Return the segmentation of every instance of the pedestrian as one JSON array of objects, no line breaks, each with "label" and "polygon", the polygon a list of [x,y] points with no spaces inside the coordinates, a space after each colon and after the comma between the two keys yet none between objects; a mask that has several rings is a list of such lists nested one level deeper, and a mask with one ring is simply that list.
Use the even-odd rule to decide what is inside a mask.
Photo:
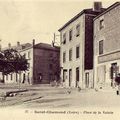
[{"label": "pedestrian", "polygon": [[40,84],[42,81],[42,75],[43,74],[39,73],[39,78]]},{"label": "pedestrian", "polygon": [[67,92],[69,94],[71,94],[71,87],[69,85]]},{"label": "pedestrian", "polygon": [[120,89],[120,85],[116,85],[116,94],[119,95]]},{"label": "pedestrian", "polygon": [[116,85],[116,94],[119,95],[120,91],[120,75],[119,73],[115,79]]}]

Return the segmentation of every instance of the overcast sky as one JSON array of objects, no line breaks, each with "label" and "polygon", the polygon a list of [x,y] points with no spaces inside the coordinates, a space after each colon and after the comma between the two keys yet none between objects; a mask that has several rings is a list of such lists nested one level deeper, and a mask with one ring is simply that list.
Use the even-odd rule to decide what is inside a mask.
[{"label": "overcast sky", "polygon": [[[51,43],[51,42],[53,39],[53,34],[55,31],[57,35],[58,34],[57,30],[62,26],[69,20],[85,8],[91,8],[93,5],[93,0],[46,0],[43,1],[39,0],[0,0],[0,36],[2,47],[3,47],[7,46],[9,42],[13,45],[15,45],[17,41],[20,41],[20,43],[32,42],[32,39],[36,39],[36,43],[40,42]],[[103,7],[107,7],[114,3],[115,1],[106,0],[102,0],[103,4]],[[59,43],[59,37],[57,40],[58,40]]]}]

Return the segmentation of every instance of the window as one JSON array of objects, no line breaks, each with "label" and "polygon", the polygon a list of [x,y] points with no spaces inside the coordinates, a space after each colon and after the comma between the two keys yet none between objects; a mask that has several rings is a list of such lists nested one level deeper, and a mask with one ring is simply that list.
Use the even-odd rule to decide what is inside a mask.
[{"label": "window", "polygon": [[77,67],[76,70],[76,87],[78,87],[79,77],[79,67]]},{"label": "window", "polygon": [[49,80],[52,81],[53,81],[53,74],[49,74]]},{"label": "window", "polygon": [[65,82],[67,78],[67,70],[65,69],[63,69],[63,82]]},{"label": "window", "polygon": [[13,75],[11,73],[11,81],[13,79]]},{"label": "window", "polygon": [[8,75],[6,75],[6,80],[8,80]]},{"label": "window", "polygon": [[18,80],[18,74],[16,72],[16,83]]},{"label": "window", "polygon": [[24,72],[23,76],[23,80],[22,83],[25,83],[26,78],[26,74]]},{"label": "window", "polygon": [[66,44],[66,33],[64,33],[63,36],[63,44]]},{"label": "window", "polygon": [[103,54],[103,40],[102,40],[100,41],[99,42],[99,54]]},{"label": "window", "polygon": [[30,83],[30,73],[28,73],[28,83]]},{"label": "window", "polygon": [[88,72],[86,73],[85,74],[85,83],[87,89],[89,86],[89,72]]},{"label": "window", "polygon": [[79,58],[79,46],[77,46],[76,49],[76,58]]},{"label": "window", "polygon": [[64,52],[63,55],[63,63],[66,62],[66,52]]},{"label": "window", "polygon": [[51,53],[50,52],[49,57],[53,57],[53,53]]},{"label": "window", "polygon": [[69,86],[71,86],[72,78],[72,69],[69,69]]},{"label": "window", "polygon": [[21,72],[17,73],[19,74],[19,82],[21,82]]},{"label": "window", "polygon": [[80,34],[80,27],[79,23],[76,27],[76,36],[77,38]]},{"label": "window", "polygon": [[71,29],[69,32],[69,41],[71,41],[73,36],[73,33]]},{"label": "window", "polygon": [[69,52],[69,61],[73,60],[72,59],[72,49],[70,49]]},{"label": "window", "polygon": [[55,60],[54,59],[53,53],[50,53],[49,56],[49,60],[51,61]]},{"label": "window", "polygon": [[100,22],[100,29],[104,28],[104,19],[101,19]]},{"label": "window", "polygon": [[30,59],[30,50],[28,53],[28,59]]},{"label": "window", "polygon": [[53,69],[53,65],[51,64],[49,64],[49,69]]}]

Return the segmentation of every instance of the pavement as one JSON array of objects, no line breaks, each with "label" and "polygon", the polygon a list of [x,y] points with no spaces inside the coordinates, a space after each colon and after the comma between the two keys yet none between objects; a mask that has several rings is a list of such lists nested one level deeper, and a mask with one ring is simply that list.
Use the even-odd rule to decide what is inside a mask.
[{"label": "pavement", "polygon": [[[25,108],[69,108],[73,107],[76,108],[95,107],[105,107],[110,108],[115,107],[119,108],[120,106],[120,95],[116,95],[116,90],[112,88],[104,89],[100,89],[97,91],[94,89],[84,89],[80,91],[79,91],[76,89],[72,89],[56,87],[52,87],[49,85],[34,85],[32,86],[21,86],[21,89],[27,89],[28,91],[21,92],[17,93],[17,95],[12,97],[8,97],[4,100],[0,102],[0,107]],[[1,86],[0,84],[0,90],[13,90],[17,89],[18,86],[3,85]]]}]

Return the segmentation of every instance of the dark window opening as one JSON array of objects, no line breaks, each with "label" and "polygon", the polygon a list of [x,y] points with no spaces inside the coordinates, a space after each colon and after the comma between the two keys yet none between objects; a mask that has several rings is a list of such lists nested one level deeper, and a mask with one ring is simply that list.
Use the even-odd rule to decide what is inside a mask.
[{"label": "dark window opening", "polygon": [[77,67],[76,70],[76,87],[80,86],[78,85],[79,81],[79,67]]},{"label": "dark window opening", "polygon": [[69,41],[71,41],[73,36],[73,33],[71,29],[69,32]]},{"label": "dark window opening", "polygon": [[103,54],[103,40],[99,41],[99,55],[102,54]]},{"label": "dark window opening", "polygon": [[63,63],[66,62],[66,52],[64,52],[63,55]]},{"label": "dark window opening", "polygon": [[104,20],[102,20],[104,19],[100,20],[100,29],[104,28]]},{"label": "dark window opening", "polygon": [[69,61],[72,61],[72,49],[70,49],[69,52]]},{"label": "dark window opening", "polygon": [[76,27],[76,36],[77,38],[80,34],[80,27],[79,23]]},{"label": "dark window opening", "polygon": [[76,47],[76,58],[79,58],[79,47],[80,46]]},{"label": "dark window opening", "polygon": [[63,44],[66,44],[66,33],[64,33],[63,36]]}]

